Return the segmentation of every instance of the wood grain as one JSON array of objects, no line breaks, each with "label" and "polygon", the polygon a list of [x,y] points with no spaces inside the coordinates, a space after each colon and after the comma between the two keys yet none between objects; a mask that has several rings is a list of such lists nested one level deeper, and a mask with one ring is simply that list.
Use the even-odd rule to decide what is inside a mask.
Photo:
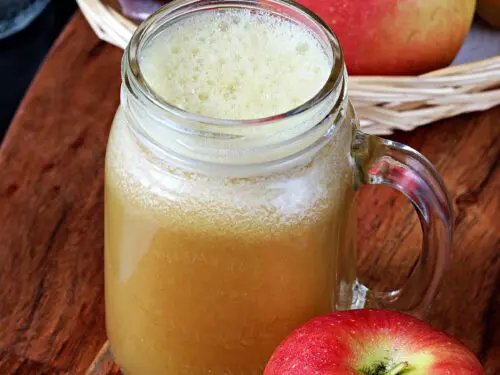
[{"label": "wood grain", "polygon": [[[105,343],[102,264],[103,238],[103,162],[108,131],[119,99],[121,51],[98,41],[81,16],[77,14],[56,43],[23,102],[0,149],[0,224],[0,301],[0,374],[85,374]],[[486,112],[462,116],[403,134],[398,134],[393,138],[421,150],[441,171],[452,195],[457,216],[454,252],[439,294],[427,317],[431,323],[460,339],[476,352],[484,364],[488,375],[500,375],[500,232],[498,228],[500,209],[500,174],[499,167],[500,145],[500,107]],[[370,187],[361,189],[358,197],[359,235],[359,268],[362,280],[372,287],[387,289],[400,285],[418,257],[421,235],[417,218],[404,198],[387,188]],[[116,374],[120,373],[105,349],[96,363],[100,374]]]},{"label": "wood grain", "polygon": [[[497,120],[500,116],[500,107],[487,112],[468,115],[448,120],[405,134],[399,134],[394,138],[423,152],[439,169],[450,191],[454,204],[456,229],[452,257],[437,297],[427,316],[429,322],[459,339],[469,346],[487,366],[488,374],[500,374],[500,357],[498,353],[500,342],[500,308],[498,299],[500,267],[500,233],[497,228],[500,211],[500,128]],[[403,197],[386,188],[363,189],[359,195],[360,205],[358,227],[360,254],[359,265],[362,277],[370,286],[385,289],[401,284],[403,277],[413,265],[420,250],[421,234],[417,217]]]},{"label": "wood grain", "polygon": [[32,375],[69,375],[69,373],[57,369],[47,364],[22,358],[11,353],[4,351],[0,351],[0,374]]},{"label": "wood grain", "polygon": [[2,227],[0,234],[0,330],[0,349],[22,359],[49,364],[55,369],[75,373],[84,373],[105,340],[102,267],[103,257],[103,160],[109,127],[119,99],[120,75],[119,68],[121,52],[98,41],[91,33],[82,17],[79,13],[72,21],[52,49],[48,58],[29,90],[5,138],[0,155],[0,220]]}]

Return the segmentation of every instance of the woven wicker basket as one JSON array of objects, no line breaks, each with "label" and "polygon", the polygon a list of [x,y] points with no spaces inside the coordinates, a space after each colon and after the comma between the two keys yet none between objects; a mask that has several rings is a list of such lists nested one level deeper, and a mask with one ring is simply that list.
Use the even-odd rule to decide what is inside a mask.
[{"label": "woven wicker basket", "polygon": [[[349,80],[349,95],[360,117],[363,130],[372,134],[387,135],[398,129],[408,131],[431,122],[463,113],[484,110],[500,104],[500,56],[490,58],[467,64],[453,66],[419,76],[393,77],[371,77],[351,76]],[[98,0],[76,0],[88,22],[99,38],[124,50],[137,25],[122,15],[113,0],[104,1]]]}]

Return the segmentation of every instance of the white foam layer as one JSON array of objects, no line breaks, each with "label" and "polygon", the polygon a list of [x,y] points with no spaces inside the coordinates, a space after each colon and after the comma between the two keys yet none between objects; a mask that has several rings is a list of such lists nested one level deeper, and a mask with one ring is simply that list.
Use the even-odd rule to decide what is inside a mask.
[{"label": "white foam layer", "polygon": [[[245,11],[228,11],[223,13],[205,12],[182,21],[158,34],[145,49],[141,62],[141,68],[146,79],[158,94],[167,100],[189,111],[213,117],[239,119],[257,118],[277,114],[293,108],[311,98],[323,85],[331,70],[331,63],[319,41],[305,29],[288,21],[264,14],[256,14]],[[314,157],[310,156],[288,169],[271,175],[263,169],[257,175],[262,177],[229,178],[227,174],[188,173],[157,159],[137,143],[131,134],[126,113],[118,111],[108,146],[106,179],[110,188],[133,209],[148,220],[156,218],[161,224],[201,230],[214,230],[254,234],[284,229],[287,225],[321,220],[341,209],[346,192],[351,186],[351,170],[348,162],[350,130],[347,126],[341,127],[332,141]],[[284,140],[303,133],[316,124],[330,109],[327,103],[316,112],[257,128],[247,134],[241,129],[242,140],[232,140],[222,147],[240,147],[251,149],[247,144],[261,139]],[[211,139],[191,140],[187,134],[179,143],[180,135],[163,124],[149,123],[146,118],[140,118],[141,126],[150,136],[167,149],[195,158],[204,152],[203,147],[214,147],[219,144]],[[286,149],[277,147],[274,157],[278,159],[307,147],[324,133],[314,133]],[[250,155],[244,160],[250,164],[262,162],[263,155]],[[181,150],[178,144],[190,145]],[[227,160],[214,160],[223,164]]]},{"label": "white foam layer", "polygon": [[251,119],[265,117],[285,112],[302,104],[314,96],[327,80],[331,69],[331,62],[317,38],[305,28],[267,13],[251,13],[247,10],[230,10],[221,12],[204,12],[181,21],[161,32],[144,49],[140,64],[143,75],[154,91],[168,102],[188,111],[210,117],[230,119]]},{"label": "white foam layer", "polygon": [[131,135],[124,114],[118,111],[108,145],[106,181],[109,186],[120,198],[126,202],[126,206],[148,219],[173,226],[186,228],[195,227],[199,230],[210,230],[217,226],[219,231],[238,232],[260,235],[264,232],[270,235],[276,230],[280,231],[291,225],[324,220],[325,215],[331,215],[342,209],[347,190],[352,189],[352,171],[349,164],[349,134],[350,129],[346,126],[339,129],[340,134],[307,164],[299,165],[289,170],[266,176],[234,179],[226,177],[201,173],[187,173],[179,169],[160,162],[151,154],[138,145]]}]

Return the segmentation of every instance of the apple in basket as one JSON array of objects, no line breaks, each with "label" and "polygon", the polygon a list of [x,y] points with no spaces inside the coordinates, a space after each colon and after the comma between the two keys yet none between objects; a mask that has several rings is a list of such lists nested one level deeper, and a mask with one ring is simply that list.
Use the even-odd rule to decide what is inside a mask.
[{"label": "apple in basket", "polygon": [[[416,75],[447,66],[456,56],[470,28],[477,0],[296,0],[317,14],[331,27],[338,37],[344,51],[348,72],[352,75]],[[487,2],[500,4],[500,0],[482,0]]]},{"label": "apple in basket", "polygon": [[324,375],[479,375],[484,373],[479,361],[464,345],[416,318],[401,313],[385,310],[371,310],[367,309],[338,312],[313,319],[291,333],[274,352],[266,367],[264,375],[303,375],[307,374]]}]

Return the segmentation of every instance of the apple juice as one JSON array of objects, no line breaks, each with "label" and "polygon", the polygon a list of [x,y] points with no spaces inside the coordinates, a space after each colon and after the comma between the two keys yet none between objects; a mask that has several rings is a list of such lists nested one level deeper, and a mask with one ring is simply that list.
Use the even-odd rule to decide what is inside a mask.
[{"label": "apple juice", "polygon": [[[105,269],[107,330],[113,354],[126,375],[261,374],[268,359],[281,340],[296,327],[315,316],[333,310],[338,302],[336,289],[341,279],[348,279],[355,269],[351,213],[354,191],[349,156],[352,129],[348,126],[339,127],[337,137],[316,152],[292,164],[275,169],[235,176],[210,169],[188,170],[172,161],[161,160],[131,132],[126,110],[117,111],[109,141],[106,159],[105,210]],[[147,85],[162,99],[188,112],[215,118],[242,120],[271,116],[288,111],[306,102],[320,90],[330,74],[332,62],[321,43],[305,27],[262,11],[230,10],[199,12],[165,28],[147,42],[141,54],[140,67]],[[253,137],[278,138],[303,126],[295,122],[287,128],[257,127],[248,130]],[[159,144],[172,149],[179,146],[177,141],[141,117],[141,124]],[[191,144],[194,156],[217,142],[208,138],[203,142]],[[249,153],[248,160],[258,162],[262,155]],[[308,145],[299,141],[295,147],[298,151]]]}]

